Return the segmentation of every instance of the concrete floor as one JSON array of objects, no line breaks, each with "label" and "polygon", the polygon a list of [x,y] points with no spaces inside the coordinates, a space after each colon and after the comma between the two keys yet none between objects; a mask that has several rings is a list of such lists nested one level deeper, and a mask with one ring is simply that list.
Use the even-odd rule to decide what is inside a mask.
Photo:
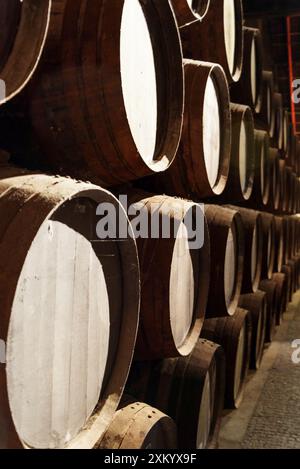
[{"label": "concrete floor", "polygon": [[237,411],[225,411],[219,442],[221,448],[225,449],[240,448],[259,449],[263,448],[276,449],[284,448],[293,449],[300,449],[300,364],[293,364],[292,355],[295,350],[290,346],[295,339],[300,339],[300,291],[294,297],[284,317],[284,321],[278,330],[273,343],[266,348],[261,368],[258,372],[249,375],[243,403]]}]

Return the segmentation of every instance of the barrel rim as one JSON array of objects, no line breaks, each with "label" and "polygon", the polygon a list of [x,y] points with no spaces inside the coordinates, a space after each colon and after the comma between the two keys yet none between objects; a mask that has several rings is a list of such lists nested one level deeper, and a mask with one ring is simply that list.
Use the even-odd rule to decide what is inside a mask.
[{"label": "barrel rim", "polygon": [[212,63],[209,76],[215,84],[215,88],[218,92],[218,97],[220,113],[220,151],[219,172],[217,180],[211,191],[216,195],[221,195],[225,188],[227,183],[230,163],[230,151],[229,151],[231,143],[231,120],[228,85],[224,71],[220,65]]},{"label": "barrel rim", "polygon": [[[0,106],[9,101],[22,91],[23,89],[31,79],[40,61],[46,41],[49,27],[52,4],[53,0],[48,0],[41,2],[34,2],[34,8],[25,7],[25,14],[23,8],[22,11],[19,27],[16,33],[14,43],[11,51],[3,68],[0,73],[0,77],[6,83],[12,79],[10,75],[14,76],[13,69],[17,60],[20,66],[20,62],[18,59],[20,51],[16,50],[16,43],[23,43],[22,36],[33,30],[38,31],[39,29],[32,24],[32,12],[35,12],[34,18],[37,23],[39,19],[40,14],[42,18],[46,12],[46,14],[40,34],[35,34],[34,37],[35,42],[31,46],[32,48],[31,53],[35,52],[33,61],[32,59],[29,68],[26,60],[22,62],[23,67],[21,72],[19,71],[20,76],[18,84],[13,86],[8,83],[7,87],[8,95],[3,99],[0,98]],[[6,75],[8,78],[6,81]],[[25,6],[25,1],[23,7]]]},{"label": "barrel rim", "polygon": [[[105,428],[118,405],[121,395],[121,390],[124,388],[132,360],[137,331],[140,301],[140,290],[139,267],[136,243],[133,236],[133,232],[125,211],[115,196],[108,191],[88,183],[78,182],[65,178],[57,178],[45,175],[55,184],[57,196],[51,198],[46,208],[47,216],[42,211],[39,217],[39,227],[48,220],[65,204],[79,198],[90,198],[96,202],[103,203],[104,199],[115,205],[121,212],[127,223],[131,234],[128,238],[126,243],[118,243],[123,267],[127,265],[131,273],[131,279],[124,284],[123,295],[122,328],[127,331],[125,339],[121,334],[116,354],[114,367],[98,404],[86,425],[65,448],[79,448],[88,447],[92,448]],[[59,197],[57,182],[62,183],[63,196]],[[20,271],[16,279],[16,283],[12,290],[14,294],[19,278]],[[16,427],[12,427],[14,434],[19,436]],[[30,178],[40,175],[39,173],[29,174]],[[29,447],[19,439],[24,449]],[[24,176],[27,173],[20,169],[20,175]],[[135,260],[135,267],[133,270],[133,256]],[[28,253],[21,256],[26,259]],[[10,319],[9,319],[8,330],[10,326]]]},{"label": "barrel rim", "polygon": [[172,6],[175,12],[179,27],[180,28],[187,26],[194,22],[198,21],[202,21],[206,15],[210,6],[210,0],[206,0],[201,8],[201,2],[196,11],[193,7],[194,6],[189,4],[188,0],[171,0]]},{"label": "barrel rim", "polygon": [[[183,124],[184,96],[184,87],[183,54],[179,31],[174,12],[169,2],[162,2],[158,0],[154,0],[150,3],[144,2],[139,2],[144,13],[147,24],[149,27],[149,15],[151,18],[151,28],[149,32],[153,49],[155,67],[157,84],[157,90],[163,89],[166,94],[163,101],[161,100],[162,91],[158,97],[157,135],[154,154],[151,162],[147,161],[140,155],[142,165],[155,173],[163,172],[171,165],[175,158],[180,142]],[[128,120],[127,121],[127,131],[130,136],[131,143],[139,154],[132,134]],[[119,16],[115,16],[114,21],[118,21],[122,22],[122,13],[124,4],[126,0],[122,0],[122,6],[120,9]],[[120,99],[125,110],[124,98],[122,90],[122,84],[120,83],[121,96]],[[118,60],[120,63],[120,47],[116,49],[112,46],[112,50],[117,50]],[[108,34],[106,38],[109,42],[115,39]],[[167,85],[166,78],[172,77],[172,79]],[[162,22],[164,26],[161,27]],[[127,119],[126,110],[125,115]]]}]

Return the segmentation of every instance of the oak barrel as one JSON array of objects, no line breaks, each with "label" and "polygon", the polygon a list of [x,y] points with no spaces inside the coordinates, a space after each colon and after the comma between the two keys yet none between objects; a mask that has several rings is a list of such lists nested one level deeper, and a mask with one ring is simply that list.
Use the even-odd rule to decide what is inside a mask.
[{"label": "oak barrel", "polygon": [[283,273],[274,273],[272,277],[272,279],[276,284],[276,298],[277,296],[276,302],[277,306],[276,313],[276,324],[277,326],[281,325],[282,319],[285,312],[288,304],[287,295],[288,284],[286,275]]},{"label": "oak barrel", "polygon": [[256,370],[260,368],[261,363],[263,356],[264,347],[266,330],[267,312],[266,293],[261,291],[257,291],[256,293],[252,294],[241,295],[239,303],[239,307],[240,307],[249,311],[251,316],[252,326],[252,336],[251,347],[250,364],[250,368]]},{"label": "oak barrel", "polygon": [[243,67],[240,80],[232,85],[231,90],[231,96],[233,101],[241,104],[248,105],[256,113],[260,113],[262,102],[262,91],[263,69],[263,63],[262,40],[260,30],[255,28],[243,27],[244,35],[244,48]]},{"label": "oak barrel", "polygon": [[273,100],[274,90],[274,79],[273,72],[268,70],[264,70],[262,76],[262,93],[261,108],[259,114],[256,115],[256,120],[269,134],[272,139],[274,133],[275,121],[274,98]]},{"label": "oak barrel", "polygon": [[276,286],[277,288],[276,281],[266,279],[261,281],[259,288],[262,292],[263,290],[266,294],[267,312],[266,331],[265,342],[270,343],[273,341],[274,336],[276,329],[276,321],[277,301]]},{"label": "oak barrel", "polygon": [[184,60],[185,80],[185,107],[183,131],[178,153],[174,162],[168,170],[162,174],[151,177],[147,183],[151,189],[155,188],[157,192],[162,190],[171,195],[179,196],[197,201],[197,200],[218,195],[224,191],[227,182],[230,163],[231,133],[231,118],[228,86],[223,70],[219,65],[189,60]]},{"label": "oak barrel", "polygon": [[[208,229],[202,207],[195,203],[166,196],[153,196],[137,191],[129,194],[129,204],[128,213],[136,236],[141,272],[141,302],[140,323],[135,352],[135,359],[143,360],[173,357],[180,355],[188,355],[193,349],[197,342],[203,322],[206,308],[209,284],[210,248]],[[141,233],[144,226],[145,232]]]},{"label": "oak barrel", "polygon": [[120,409],[116,412],[110,425],[103,437],[97,446],[97,449],[119,450],[134,449],[144,449],[148,450],[163,449],[177,449],[177,430],[176,425],[172,419],[158,410],[146,404],[132,400],[132,402],[122,404]]},{"label": "oak barrel", "polygon": [[192,354],[187,357],[175,358],[148,364],[143,362],[135,363],[129,377],[127,392],[157,408],[174,419],[178,428],[178,449],[202,449],[215,446],[217,441],[224,401],[225,377],[225,359],[223,350],[221,346],[200,338]]},{"label": "oak barrel", "polygon": [[154,0],[147,2],[136,0],[101,0],[85,1],[52,0],[49,30],[40,66],[30,90],[30,96],[27,105],[33,131],[43,157],[38,163],[58,172],[92,181],[105,187],[112,186],[165,170],[174,159],[180,139],[183,115],[183,71],[180,38],[174,14],[168,1]]},{"label": "oak barrel", "polygon": [[48,29],[51,0],[38,1],[34,0],[2,0],[0,3],[0,78],[5,84],[5,96],[0,95],[0,104],[4,103],[20,92],[30,79],[35,71],[41,55],[45,41]]},{"label": "oak barrel", "polygon": [[270,185],[269,198],[267,206],[267,210],[273,213],[279,211],[280,205],[280,200],[281,190],[280,186],[281,182],[280,165],[280,155],[278,149],[274,148],[270,148],[270,161],[269,159],[270,165]]},{"label": "oak barrel", "polygon": [[283,99],[281,94],[277,92],[275,92],[273,97],[274,101],[275,121],[274,127],[273,146],[279,149],[279,150],[283,150]]},{"label": "oak barrel", "polygon": [[185,58],[210,62],[219,63],[223,68],[230,84],[239,80],[241,75],[243,62],[243,13],[241,0],[212,0],[206,15],[202,22],[195,22],[180,29],[183,47],[183,53]]},{"label": "oak barrel", "polygon": [[258,289],[261,280],[261,276],[263,257],[263,232],[261,215],[259,212],[249,209],[229,205],[228,208],[238,211],[242,218],[245,234],[245,253],[244,260],[243,279],[241,293],[255,293]]},{"label": "oak barrel", "polygon": [[262,279],[271,279],[274,271],[275,261],[275,250],[276,234],[276,230],[275,217],[272,215],[265,212],[261,212],[262,219],[263,237],[263,251],[262,274]]},{"label": "oak barrel", "polygon": [[64,178],[26,172],[17,168],[1,166],[0,171],[0,296],[2,312],[0,320],[0,336],[6,343],[6,368],[1,367],[0,415],[1,435],[0,446],[6,448],[24,446],[34,448],[92,448],[106,428],[116,409],[124,387],[134,351],[138,319],[140,290],[137,252],[133,234],[124,239],[101,239],[98,234],[99,225],[105,221],[98,211],[108,206],[116,213],[116,229],[120,224],[132,233],[125,211],[111,193],[96,186]]},{"label": "oak barrel", "polygon": [[267,132],[260,130],[255,130],[255,165],[253,187],[252,195],[246,205],[256,209],[260,208],[264,210],[268,203],[270,192],[270,140]]},{"label": "oak barrel", "polygon": [[205,213],[208,223],[211,246],[211,259],[210,286],[206,314],[206,318],[211,317],[220,317],[234,314],[238,303],[239,296],[241,291],[243,275],[244,249],[245,242],[244,235],[244,229],[241,216],[237,211],[223,207],[212,205],[205,205]]},{"label": "oak barrel", "polygon": [[275,224],[276,228],[275,235],[275,266],[274,268],[275,272],[281,272],[282,267],[284,260],[286,246],[284,236],[284,232],[283,219],[280,217],[275,216]]},{"label": "oak barrel", "polygon": [[253,116],[250,108],[242,105],[231,103],[232,129],[231,158],[227,183],[224,192],[217,198],[221,202],[242,202],[250,199],[253,188],[255,165],[255,154],[254,125]]},{"label": "oak barrel", "polygon": [[226,360],[226,376],[225,399],[225,407],[230,408],[238,408],[242,401],[248,372],[250,357],[251,335],[251,321],[250,314],[246,311],[238,308],[236,312],[232,317],[210,319],[205,320],[204,325],[202,329],[201,336],[216,343],[218,343],[223,346]]}]

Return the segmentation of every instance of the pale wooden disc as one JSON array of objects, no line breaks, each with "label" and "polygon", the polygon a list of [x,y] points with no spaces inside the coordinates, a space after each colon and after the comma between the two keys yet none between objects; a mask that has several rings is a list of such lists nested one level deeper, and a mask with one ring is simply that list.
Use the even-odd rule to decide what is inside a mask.
[{"label": "pale wooden disc", "polygon": [[245,193],[247,189],[247,158],[248,154],[247,153],[248,148],[247,141],[247,131],[245,123],[244,119],[243,121],[242,119],[240,132],[239,151],[239,167],[240,181],[242,192]]},{"label": "pale wooden disc", "polygon": [[193,317],[195,289],[194,280],[194,273],[191,255],[188,240],[188,231],[184,223],[181,223],[178,230],[173,252],[170,277],[170,291],[169,295],[171,328],[175,344],[177,348],[182,346],[188,335],[192,325]]},{"label": "pale wooden disc", "polygon": [[235,367],[234,384],[234,398],[237,399],[238,395],[242,382],[242,374],[244,363],[244,354],[246,339],[246,328],[245,324],[244,324],[240,332],[239,338],[238,341],[238,345],[236,361]]},{"label": "pale wooden disc", "polygon": [[253,104],[257,103],[256,102],[257,86],[257,63],[256,46],[256,42],[254,36],[252,40],[251,51],[251,87]]},{"label": "pale wooden disc", "polygon": [[123,95],[127,116],[132,135],[138,150],[141,156],[148,165],[152,164],[155,151],[157,130],[157,84],[154,57],[152,45],[148,27],[142,8],[138,0],[125,0],[123,10],[121,28],[120,47],[121,72]]},{"label": "pale wooden disc", "polygon": [[258,234],[257,223],[256,225],[253,234],[252,244],[251,255],[251,274],[252,282],[254,282],[256,275],[257,271],[258,255]]},{"label": "pale wooden disc", "polygon": [[229,307],[232,301],[233,296],[235,287],[236,267],[236,253],[235,238],[233,233],[230,228],[228,235],[226,250],[224,272],[224,286],[225,296],[227,307]]},{"label": "pale wooden disc", "polygon": [[20,438],[28,445],[35,448],[61,448],[74,437],[85,424],[92,413],[99,399],[108,355],[110,328],[109,304],[107,288],[102,267],[89,241],[77,231],[59,221],[47,220],[42,225],[31,246],[21,272],[12,309],[7,346],[7,374],[9,401],[14,422]]},{"label": "pale wooden disc", "polygon": [[218,179],[220,162],[220,115],[218,93],[214,82],[212,78],[208,76],[204,98],[203,111],[203,146],[206,169],[209,182],[212,188],[214,187]]},{"label": "pale wooden disc", "polygon": [[230,72],[233,74],[234,73],[235,63],[236,38],[236,19],[235,4],[235,0],[224,0],[224,21],[225,47],[227,55],[227,60]]},{"label": "pale wooden disc", "polygon": [[210,429],[212,417],[211,412],[211,392],[210,377],[209,372],[206,375],[205,381],[203,389],[198,422],[197,441],[197,449],[205,449],[207,445],[210,433]]}]

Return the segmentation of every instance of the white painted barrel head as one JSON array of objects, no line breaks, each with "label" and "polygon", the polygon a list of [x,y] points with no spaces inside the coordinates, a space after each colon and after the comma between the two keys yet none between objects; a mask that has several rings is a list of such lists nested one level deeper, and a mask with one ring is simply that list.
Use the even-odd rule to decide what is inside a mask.
[{"label": "white painted barrel head", "polygon": [[194,304],[195,293],[194,274],[191,252],[189,246],[188,230],[185,224],[181,223],[178,230],[173,252],[170,276],[170,290],[169,295],[171,328],[175,345],[178,348],[182,346],[187,338],[191,328],[193,320]]},{"label": "white painted barrel head", "polygon": [[243,375],[242,377],[243,371],[245,354],[246,334],[246,328],[245,324],[244,324],[240,332],[238,342],[236,361],[235,367],[234,380],[234,399],[237,399],[241,387]]},{"label": "white painted barrel head", "polygon": [[203,147],[207,176],[211,187],[213,188],[216,184],[218,180],[220,163],[221,137],[221,127],[218,91],[215,82],[211,76],[209,76],[206,85],[203,107]]},{"label": "white painted barrel head", "polygon": [[234,73],[235,67],[236,43],[236,17],[235,0],[224,0],[223,3],[224,32],[225,48],[226,50],[228,66],[232,75]]},{"label": "white painted barrel head", "polygon": [[248,151],[249,145],[248,147],[247,129],[246,124],[244,118],[241,123],[240,133],[239,150],[239,167],[240,183],[243,194],[247,191],[247,187],[248,159]]},{"label": "white painted barrel head", "polygon": [[199,416],[198,420],[197,441],[197,449],[205,449],[207,445],[209,439],[211,423],[212,418],[211,411],[211,389],[210,376],[209,371],[206,375],[203,389],[202,394]]},{"label": "white painted barrel head", "polygon": [[139,153],[147,165],[151,167],[155,153],[157,132],[158,105],[157,98],[157,83],[154,56],[150,34],[147,22],[145,17],[139,0],[125,0],[122,15],[120,42],[120,53],[122,86],[124,102],[128,121],[135,144]]},{"label": "white painted barrel head", "polygon": [[235,292],[236,278],[236,265],[237,261],[236,256],[236,238],[235,234],[232,229],[230,229],[228,235],[226,249],[224,271],[224,286],[225,298],[228,309],[232,301]]},{"label": "white painted barrel head", "polygon": [[251,86],[252,100],[254,105],[256,104],[257,98],[257,57],[256,44],[256,40],[254,36],[252,40],[251,51]]},{"label": "white painted barrel head", "polygon": [[7,381],[9,401],[14,423],[20,439],[28,446],[34,448],[62,448],[75,437],[86,423],[97,405],[101,391],[108,355],[110,331],[110,321],[108,291],[102,266],[89,240],[76,230],[71,225],[52,219],[43,223],[32,243],[20,275],[12,308],[7,344]]},{"label": "white painted barrel head", "polygon": [[257,222],[253,232],[252,244],[251,253],[251,276],[252,282],[254,282],[256,277],[258,262],[258,225]]}]

